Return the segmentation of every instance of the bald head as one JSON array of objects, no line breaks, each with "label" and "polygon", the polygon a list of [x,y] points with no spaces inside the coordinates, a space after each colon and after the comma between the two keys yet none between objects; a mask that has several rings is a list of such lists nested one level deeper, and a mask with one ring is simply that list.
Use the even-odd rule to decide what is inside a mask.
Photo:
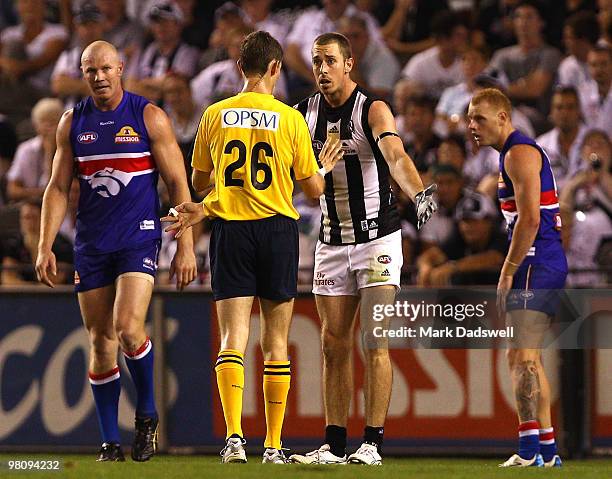
[{"label": "bald head", "polygon": [[117,50],[114,45],[108,42],[102,40],[98,40],[93,42],[86,47],[83,52],[81,58],[81,62],[82,66],[86,61],[91,61],[100,57],[104,57],[110,60],[114,60],[115,63],[119,63],[120,61],[119,55]]},{"label": "bald head", "polygon": [[105,41],[95,41],[86,47],[81,57],[81,67],[84,77],[90,88],[94,101],[99,108],[106,108],[109,104],[112,109],[120,102],[122,95],[121,77],[123,72],[123,64],[115,47],[111,44]]}]

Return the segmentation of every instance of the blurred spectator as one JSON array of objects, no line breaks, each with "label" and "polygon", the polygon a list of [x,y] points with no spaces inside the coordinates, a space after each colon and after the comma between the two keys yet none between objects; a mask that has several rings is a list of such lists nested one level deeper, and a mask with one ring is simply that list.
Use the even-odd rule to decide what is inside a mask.
[{"label": "blurred spectator", "polygon": [[[20,205],[19,216],[20,231],[17,235],[8,237],[2,240],[2,249],[3,253],[1,279],[3,285],[16,285],[32,283],[38,284],[34,269],[37,253],[40,233],[41,211],[40,202],[29,200]],[[71,282],[71,275],[73,260],[73,250],[72,245],[60,232],[53,243],[52,250],[56,257],[57,265],[57,276],[52,278],[55,284],[66,284]]]},{"label": "blurred spectator", "polygon": [[181,34],[183,26],[183,14],[177,5],[171,2],[158,2],[153,5],[149,11],[150,26],[154,39],[144,51],[139,59],[137,73],[134,69],[128,81],[128,89],[147,98],[155,103],[161,99],[162,87],[165,76],[169,71],[191,78],[196,74],[199,52],[196,48],[188,45],[181,40]]},{"label": "blurred spectator", "polygon": [[0,207],[6,205],[9,201],[7,194],[7,173],[10,168],[17,146],[17,137],[13,126],[0,114]]},{"label": "blurred spectator", "polygon": [[33,200],[41,200],[46,186],[50,177],[52,161],[56,148],[56,132],[58,124],[64,109],[60,100],[53,98],[44,98],[37,103],[32,110],[32,120],[37,136],[20,144],[17,149],[14,160],[7,174],[7,191],[10,201]]},{"label": "blurred spectator", "polygon": [[580,12],[595,12],[597,0],[555,0],[552,2],[549,0],[549,5],[555,8],[548,8],[546,12],[546,28],[545,33],[549,43],[556,46],[561,46],[562,40],[565,41],[565,27],[569,18]]},{"label": "blurred spectator", "polygon": [[293,203],[300,216],[298,220],[299,244],[299,259],[298,282],[302,284],[312,284],[314,265],[314,257],[315,249],[319,234],[321,214],[321,211],[318,199],[312,200],[301,192],[293,197]]},{"label": "blurred spectator", "polygon": [[18,23],[18,19],[17,14],[15,10],[14,0],[0,0],[0,32],[7,27],[16,25]]},{"label": "blurred spectator", "polygon": [[228,1],[215,10],[214,17],[214,29],[209,38],[208,47],[201,55],[198,68],[202,70],[214,63],[228,59],[228,47],[232,40],[231,34],[235,29],[247,27],[247,18],[244,12],[234,2]]},{"label": "blurred spectator", "polygon": [[602,46],[595,46],[589,53],[587,59],[592,80],[582,84],[579,91],[582,109],[585,121],[589,127],[598,128],[609,133],[612,131],[612,47]]},{"label": "blurred spectator", "polygon": [[[296,20],[288,37],[284,56],[286,65],[305,82],[309,85],[314,85],[315,81],[312,73],[311,62],[311,48],[316,37],[324,33],[337,31],[339,19],[343,16],[350,16],[358,13],[358,9],[347,0],[321,0],[323,9],[310,9],[303,12]],[[373,17],[362,12],[366,20],[370,36],[375,41],[382,41],[379,27]]]},{"label": "blurred spectator", "polygon": [[[240,46],[244,38],[253,31],[251,27],[244,26],[233,30],[228,37],[231,39],[228,45],[229,59],[212,64],[197,75],[191,82],[192,94],[196,105],[200,112],[213,103],[239,93],[244,88],[244,80],[237,65],[240,52]],[[287,87],[285,79],[281,74],[275,89],[275,97],[281,100],[287,100]]]},{"label": "blurred spectator", "polygon": [[435,105],[435,101],[427,96],[422,95],[418,96],[413,96],[408,99],[402,120],[398,126],[399,134],[403,141],[405,149],[412,159],[418,171],[425,172],[436,163],[436,151],[441,142],[441,138],[435,133],[433,129]]},{"label": "blurred spectator", "polygon": [[473,33],[473,40],[476,45],[482,46],[486,45],[493,50],[512,45],[516,41],[514,30],[513,15],[514,9],[521,0],[485,0],[481,2],[476,14],[476,19],[475,21],[476,29]]},{"label": "blurred spectator", "polygon": [[598,0],[598,11],[597,15],[600,26],[600,29],[602,33],[602,40],[607,41],[607,45],[612,47],[611,40],[612,42],[612,0]]},{"label": "blurred spectator", "polygon": [[462,68],[461,56],[467,46],[468,30],[455,13],[448,11],[441,11],[434,16],[431,25],[431,30],[436,45],[412,57],[402,71],[402,77],[410,86],[408,91],[409,95],[416,93],[425,93],[437,100],[446,88],[458,84],[464,80]]},{"label": "blurred spectator", "polygon": [[355,0],[353,2],[359,11],[367,13],[373,16],[379,25],[384,25],[389,19],[396,4],[396,0]]},{"label": "blurred spectator", "polygon": [[393,193],[397,200],[397,207],[400,218],[400,222],[402,241],[403,262],[401,271],[403,277],[407,276],[409,282],[414,283],[411,277],[414,269],[414,260],[418,245],[417,224],[417,219],[415,211],[414,204],[408,196],[399,187],[395,181],[391,181],[391,185]]},{"label": "blurred spectator", "polygon": [[279,15],[271,13],[271,7],[275,0],[241,0],[241,6],[246,16],[248,23],[253,26],[255,30],[268,31],[284,48],[289,30],[289,24],[287,20]]},{"label": "blurred spectator", "polygon": [[212,27],[212,22],[207,17],[208,12],[198,7],[196,0],[173,0],[180,9],[183,15],[183,21],[182,40],[186,43],[195,47],[201,50],[207,48],[208,37]]},{"label": "blurred spectator", "polygon": [[354,62],[350,75],[353,81],[374,94],[384,98],[389,98],[400,73],[399,63],[389,49],[381,42],[374,41],[370,38],[365,17],[360,12],[354,15],[342,17],[339,22],[339,27],[338,31],[347,37],[351,43]]},{"label": "blurred spectator", "polygon": [[515,104],[519,105],[530,119],[537,132],[541,133],[546,126],[546,117],[549,107],[553,84],[560,61],[560,53],[557,49],[545,44],[542,32],[544,25],[540,4],[533,0],[521,0],[514,12],[514,26],[518,44],[497,51],[493,56],[491,63],[491,68],[503,73],[508,81],[507,92]]},{"label": "blurred spectator", "polygon": [[426,249],[434,244],[440,246],[448,241],[454,234],[456,227],[455,223],[453,219],[458,202],[464,196],[474,193],[464,188],[464,184],[461,172],[452,166],[448,165],[437,165],[432,170],[432,174],[431,181],[436,183],[438,187],[436,195],[438,201],[439,209],[437,213],[419,230],[419,237],[422,243],[422,249]]},{"label": "blurred spectator", "polygon": [[[188,178],[191,178],[192,167],[191,166],[191,150],[193,143],[201,117],[202,111],[195,106],[189,81],[186,77],[177,74],[171,73],[165,76],[163,84],[163,107],[167,114],[171,122],[173,130],[182,153]],[[199,201],[201,198],[193,189],[190,181],[188,181],[189,188],[193,199]]]},{"label": "blurred spectator", "polygon": [[507,237],[500,231],[497,211],[491,199],[473,192],[459,201],[453,220],[458,224],[455,232],[447,241],[439,246],[434,246],[425,251],[417,260],[418,271],[417,284],[423,287],[443,287],[460,284],[496,284],[501,266],[504,260],[507,249]]},{"label": "blurred spectator", "polygon": [[486,48],[478,48],[470,47],[462,54],[462,69],[464,81],[456,85],[449,87],[444,90],[436,108],[437,117],[441,121],[442,131],[452,133],[458,130],[461,132],[465,131],[465,123],[464,118],[467,107],[477,87],[475,80],[480,73],[484,70],[488,62],[488,54]]},{"label": "blurred spectator", "polygon": [[463,136],[457,135],[451,135],[446,138],[442,139],[437,151],[437,164],[442,165],[449,165],[461,172],[463,171],[465,165],[466,155],[465,141]]},{"label": "blurred spectator", "polygon": [[46,23],[44,17],[44,0],[17,0],[16,4],[20,20],[20,25],[6,28],[0,36],[2,51],[0,58],[0,64],[3,74],[15,80],[25,80],[31,85],[42,92],[47,92],[52,66],[68,42],[68,33],[63,26],[54,24]]},{"label": "blurred spectator", "polygon": [[183,152],[184,156],[187,156],[192,143],[195,137],[201,116],[201,111],[196,106],[193,100],[190,86],[189,79],[181,75],[172,72],[165,76],[162,87],[164,104],[164,109],[168,115],[172,125],[177,141]]},{"label": "blurred spectator", "polygon": [[579,166],[580,160],[580,146],[587,128],[581,121],[581,115],[579,99],[577,91],[571,87],[557,87],[552,99],[550,118],[554,128],[536,139],[537,143],[544,149],[550,161],[558,189],[562,189],[565,182]]},{"label": "blurred spectator", "polygon": [[89,95],[89,90],[87,84],[83,78],[80,67],[81,61],[81,55],[85,47],[91,43],[102,38],[103,34],[103,16],[95,4],[85,3],[75,14],[73,18],[77,44],[62,53],[55,65],[51,79],[51,87],[54,94],[64,100],[66,109],[72,108],[80,99]]},{"label": "blurred spectator", "polygon": [[564,86],[572,86],[577,89],[584,83],[591,79],[587,63],[587,57],[590,50],[598,41],[600,31],[596,16],[591,12],[582,11],[573,15],[567,20],[563,30],[563,39],[568,55],[560,64],[558,74],[558,83]]},{"label": "blurred spectator", "polygon": [[53,65],[68,42],[68,33],[63,26],[54,24],[46,23],[44,17],[44,0],[17,0],[16,5],[20,20],[20,24],[4,29],[0,35],[0,70],[2,77],[0,84],[3,93],[0,97],[0,111],[12,117],[15,123],[29,115],[29,111],[36,100],[49,93],[49,83]]},{"label": "blurred spectator", "polygon": [[[582,170],[569,180],[561,192],[560,201],[563,228],[562,235],[570,269],[595,269],[599,266],[597,261],[598,253],[604,242],[609,241],[612,236],[612,159],[612,145],[606,131],[592,130],[585,135],[581,150],[581,157],[583,164]],[[591,271],[589,272],[571,272],[568,278],[568,285],[573,286],[591,287],[605,282],[605,275]]]},{"label": "blurred spectator", "polygon": [[101,12],[104,18],[104,39],[114,45],[117,49],[125,55],[126,64],[131,68],[135,68],[137,56],[143,44],[144,38],[144,30],[142,26],[138,21],[130,19],[126,14],[126,4],[125,0],[97,0],[97,5]]},{"label": "blurred spectator", "polygon": [[431,36],[430,27],[433,17],[437,12],[448,9],[447,0],[431,0],[427,1],[417,0],[395,0],[395,5],[390,17],[381,29],[383,35],[388,45],[398,56],[405,61],[411,56],[434,46],[435,42]]}]

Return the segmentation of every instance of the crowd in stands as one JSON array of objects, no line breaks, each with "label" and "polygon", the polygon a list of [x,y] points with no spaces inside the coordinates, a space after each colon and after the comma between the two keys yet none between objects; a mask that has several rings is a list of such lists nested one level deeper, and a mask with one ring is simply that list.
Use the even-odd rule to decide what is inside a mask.
[{"label": "crowd in stands", "polygon": [[[360,85],[388,102],[395,114],[399,133],[425,183],[437,182],[440,211],[418,232],[413,205],[401,191],[395,191],[402,218],[405,283],[427,287],[472,284],[495,284],[507,247],[505,227],[497,205],[498,155],[492,148],[479,148],[467,130],[465,115],[471,96],[481,88],[498,87],[513,100],[513,125],[538,141],[550,159],[559,193],[564,242],[571,271],[567,284],[574,287],[602,286],[612,282],[612,39],[612,0],[206,0],[0,0],[0,252],[2,285],[32,283],[42,196],[49,177],[55,147],[55,132],[61,114],[88,94],[80,70],[80,55],[85,45],[102,38],[115,44],[124,62],[124,88],[146,97],[167,111],[189,170],[191,146],[203,108],[240,91],[243,85],[236,63],[242,39],[254,30],[268,30],[284,46],[284,71],[274,96],[292,105],[316,89],[310,63],[312,41],[321,33],[338,30],[351,40],[355,62],[351,77]],[[307,284],[312,278],[313,255],[320,218],[319,206],[296,192],[295,202],[300,212],[300,280]],[[65,281],[70,283],[78,184],[75,180],[68,213],[54,247]],[[208,224],[195,229],[202,284],[207,282]],[[168,267],[175,243],[167,236],[159,258],[160,268]],[[168,206],[163,184],[159,186],[165,210]],[[202,192],[191,191],[194,198],[202,198]]]}]

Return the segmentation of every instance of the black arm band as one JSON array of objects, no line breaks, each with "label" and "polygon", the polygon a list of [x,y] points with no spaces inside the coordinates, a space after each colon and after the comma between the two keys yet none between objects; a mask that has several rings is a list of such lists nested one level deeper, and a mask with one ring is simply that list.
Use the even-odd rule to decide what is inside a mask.
[{"label": "black arm band", "polygon": [[394,136],[399,137],[398,133],[392,132],[387,131],[382,133],[377,137],[376,136],[375,142],[378,144],[379,141],[385,137],[390,136]]}]

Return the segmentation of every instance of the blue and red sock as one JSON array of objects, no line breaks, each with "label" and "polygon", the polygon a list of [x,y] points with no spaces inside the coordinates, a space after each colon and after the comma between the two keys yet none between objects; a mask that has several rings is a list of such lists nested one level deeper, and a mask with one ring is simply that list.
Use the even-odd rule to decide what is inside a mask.
[{"label": "blue and red sock", "polygon": [[518,453],[520,457],[527,460],[531,459],[540,452],[539,435],[539,425],[537,420],[522,422],[518,427],[519,435],[519,449]]},{"label": "blue and red sock", "polygon": [[126,363],[134,383],[137,393],[136,417],[157,417],[154,396],[154,383],[153,379],[154,357],[152,342],[148,336],[144,343],[136,350],[132,352],[124,352]]},{"label": "blue and red sock", "polygon": [[539,430],[539,438],[540,452],[545,462],[549,462],[557,453],[557,448],[554,435],[554,427],[542,429]]},{"label": "blue and red sock", "polygon": [[120,439],[118,423],[118,405],[121,388],[119,367],[115,366],[112,370],[99,374],[95,374],[89,371],[89,378],[95,402],[97,415],[103,443],[120,443]]}]

